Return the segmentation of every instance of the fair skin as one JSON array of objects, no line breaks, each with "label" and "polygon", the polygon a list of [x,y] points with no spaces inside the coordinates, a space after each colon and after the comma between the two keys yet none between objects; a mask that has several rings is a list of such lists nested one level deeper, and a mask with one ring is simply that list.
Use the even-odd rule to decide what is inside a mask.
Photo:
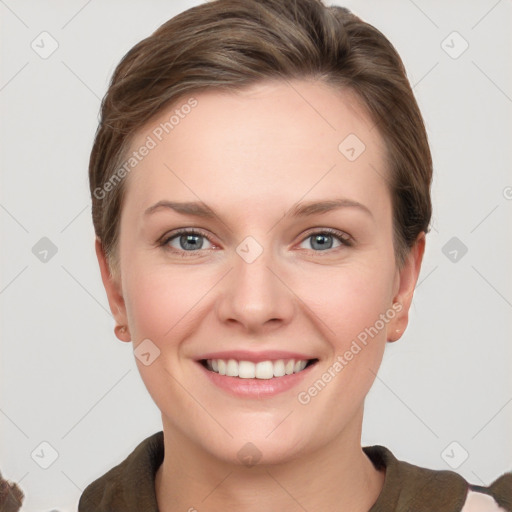
[{"label": "fair skin", "polygon": [[[199,104],[128,175],[121,218],[118,252],[120,274],[112,277],[98,240],[97,253],[110,307],[117,323],[129,327],[119,338],[136,346],[148,338],[161,352],[147,367],[136,359],[142,379],[162,414],[166,456],[156,475],[156,495],[161,512],[234,510],[253,511],[346,510],[368,512],[383,487],[384,473],[376,470],[360,447],[364,400],[379,368],[386,342],[398,339],[407,326],[409,309],[425,248],[424,232],[419,235],[402,268],[397,268],[393,244],[391,198],[385,182],[384,142],[353,94],[316,82],[301,80],[290,85],[285,82],[264,82],[237,93],[211,90],[193,94]],[[270,397],[241,399],[212,384],[197,358],[206,352],[280,350],[303,353],[318,360],[298,385]],[[371,340],[306,404],[297,401],[298,394],[313,385],[349,348],[354,339],[398,303],[402,305]],[[161,200],[187,202],[200,201],[216,214],[210,218],[182,214],[164,206],[147,215],[144,211]],[[362,204],[294,218],[292,212],[297,203],[314,202],[343,198]],[[352,132],[367,146],[358,158],[351,162],[338,149],[340,142]],[[236,252],[237,246],[250,235],[264,251],[250,264]],[[262,456],[254,466],[243,465],[237,453],[250,441]],[[157,124],[168,119],[175,106],[140,130],[132,146],[139,147]],[[202,232],[191,250],[186,236],[171,238],[177,229],[192,227]],[[329,228],[348,235],[351,245],[323,230]]]}]

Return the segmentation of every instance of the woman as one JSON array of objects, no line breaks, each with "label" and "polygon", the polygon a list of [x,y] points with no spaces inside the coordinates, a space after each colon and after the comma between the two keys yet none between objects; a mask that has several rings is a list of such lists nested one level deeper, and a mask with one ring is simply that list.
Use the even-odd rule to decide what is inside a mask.
[{"label": "woman", "polygon": [[398,340],[408,324],[408,314],[421,266],[431,215],[432,160],[423,121],[400,59],[390,42],[377,30],[341,7],[326,7],[317,0],[215,0],[193,8],[173,18],[132,49],[117,67],[102,107],[102,115],[89,163],[97,257],[119,340],[132,342],[141,377],[162,414],[163,430],[143,441],[127,459],[87,487],[80,500],[79,512],[97,511],[260,510],[442,511],[511,510],[511,474],[504,475],[488,488],[476,488],[452,471],[431,471],[399,461],[384,446],[360,447],[364,400],[376,376],[386,343]]}]

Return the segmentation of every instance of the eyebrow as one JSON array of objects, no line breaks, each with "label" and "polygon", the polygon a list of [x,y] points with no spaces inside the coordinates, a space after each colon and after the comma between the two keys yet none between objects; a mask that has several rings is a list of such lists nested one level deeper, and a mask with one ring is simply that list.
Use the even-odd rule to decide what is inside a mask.
[{"label": "eyebrow", "polygon": [[203,203],[197,202],[180,202],[161,200],[156,203],[145,210],[144,215],[146,216],[163,209],[170,209],[182,214],[200,217],[209,218],[215,217],[215,213],[207,206]]},{"label": "eyebrow", "polygon": [[366,213],[373,218],[373,214],[369,208],[361,203],[356,201],[344,198],[335,199],[322,201],[314,201],[302,203],[298,203],[292,210],[291,216],[307,216],[324,213],[343,208],[355,208]]},{"label": "eyebrow", "polygon": [[[299,217],[305,217],[324,213],[343,208],[354,208],[366,213],[373,218],[373,214],[368,207],[356,201],[344,198],[335,199],[320,201],[314,201],[298,203],[292,207],[290,212],[284,216]],[[144,215],[146,216],[163,209],[169,209],[181,214],[211,219],[217,216],[207,205],[201,202],[181,202],[162,200],[156,203],[145,210]]]}]

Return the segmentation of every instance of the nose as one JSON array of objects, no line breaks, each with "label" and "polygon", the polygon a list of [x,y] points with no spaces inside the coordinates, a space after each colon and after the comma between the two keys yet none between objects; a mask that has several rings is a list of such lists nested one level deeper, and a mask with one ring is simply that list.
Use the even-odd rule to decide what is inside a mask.
[{"label": "nose", "polygon": [[291,321],[295,310],[293,293],[287,285],[284,274],[271,250],[263,250],[252,262],[252,257],[246,257],[242,250],[233,254],[233,268],[222,281],[222,285],[217,302],[217,313],[221,322],[235,324],[246,333],[266,333],[287,324]]}]

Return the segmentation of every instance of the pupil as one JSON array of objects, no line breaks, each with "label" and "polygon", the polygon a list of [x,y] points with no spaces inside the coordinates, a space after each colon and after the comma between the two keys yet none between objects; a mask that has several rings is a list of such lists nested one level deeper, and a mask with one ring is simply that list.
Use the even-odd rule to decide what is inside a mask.
[{"label": "pupil", "polygon": [[[320,245],[318,247],[322,249],[329,248],[333,247],[332,246],[332,239],[331,235],[329,235],[319,234],[314,236],[313,246],[313,248],[317,242]],[[329,239],[330,243],[325,241],[327,240],[325,239]]]},{"label": "pupil", "polygon": [[180,244],[183,249],[197,249],[202,247],[202,240],[200,244],[198,241],[199,237],[200,239],[200,235],[186,234],[187,235],[182,235],[180,238]]}]

